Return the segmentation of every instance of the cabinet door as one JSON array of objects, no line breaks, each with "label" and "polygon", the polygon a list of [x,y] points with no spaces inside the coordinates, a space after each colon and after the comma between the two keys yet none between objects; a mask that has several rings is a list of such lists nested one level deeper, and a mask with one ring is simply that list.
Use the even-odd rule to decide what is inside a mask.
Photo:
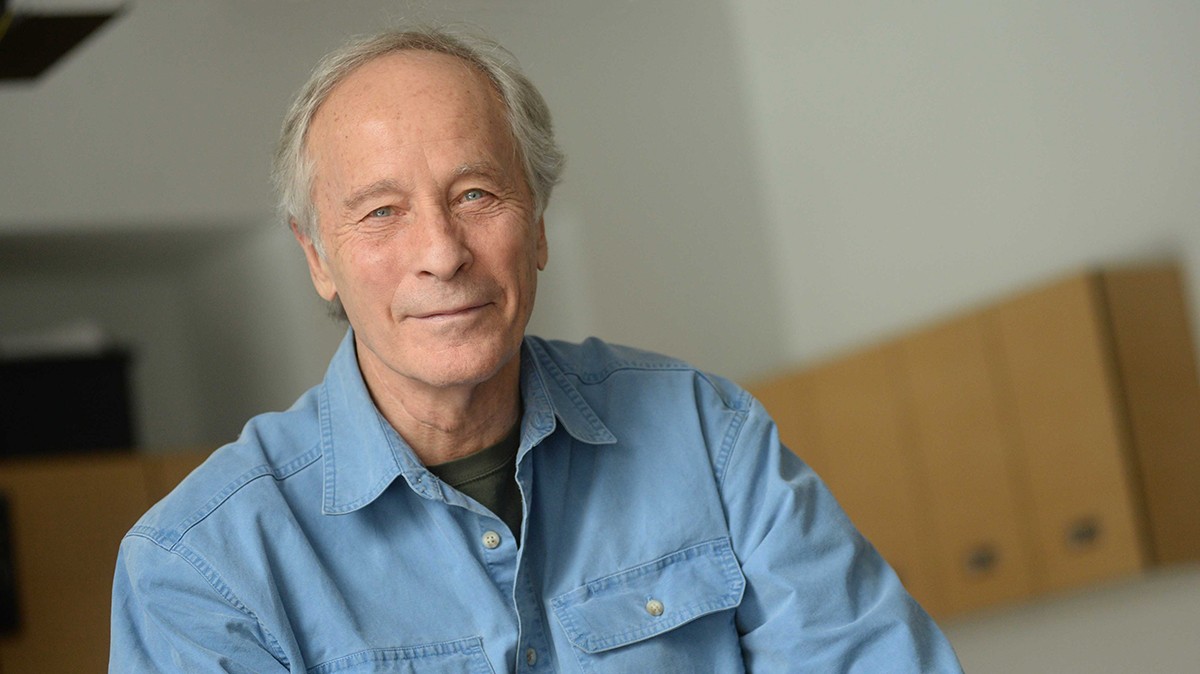
[{"label": "cabinet door", "polygon": [[1102,276],[1120,379],[1129,420],[1134,454],[1147,516],[1153,562],[1160,564],[1200,561],[1200,383],[1189,320],[1189,307],[1181,271],[1173,265],[1106,271]]},{"label": "cabinet door", "polygon": [[1079,276],[1000,304],[988,314],[1007,398],[1008,416],[1019,439],[1015,447],[1032,506],[1032,531],[1036,541],[1035,589],[1043,592],[1086,584],[1136,571],[1143,564],[1123,439],[1123,426],[1097,287],[1092,276]]},{"label": "cabinet door", "polygon": [[162,499],[182,481],[189,473],[203,462],[212,452],[208,449],[143,455],[142,462],[144,469],[149,500],[147,507]]},{"label": "cabinet door", "polygon": [[902,339],[897,346],[901,384],[909,413],[913,441],[931,511],[937,567],[947,612],[963,611],[1025,596],[1031,592],[1029,545],[1022,532],[1026,514],[1018,505],[1019,477],[1011,461],[1010,440],[1001,425],[993,373],[985,346],[984,323],[979,316],[969,316]]},{"label": "cabinet door", "polygon": [[147,496],[142,466],[134,455],[10,461],[0,464],[0,489],[6,494],[11,512],[20,626],[14,635],[0,639],[0,672],[98,672],[107,669],[112,581],[118,545],[122,537],[146,508]]}]

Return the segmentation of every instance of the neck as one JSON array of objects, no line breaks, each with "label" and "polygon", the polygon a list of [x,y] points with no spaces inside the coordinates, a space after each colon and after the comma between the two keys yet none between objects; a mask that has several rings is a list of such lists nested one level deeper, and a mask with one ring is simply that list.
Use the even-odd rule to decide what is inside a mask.
[{"label": "neck", "polygon": [[360,358],[360,368],[373,400],[385,418],[409,445],[424,465],[435,465],[466,456],[501,441],[517,422],[520,411],[520,355],[512,357],[492,378],[480,383],[438,387],[412,381],[387,370],[386,366],[374,360],[365,362]]}]

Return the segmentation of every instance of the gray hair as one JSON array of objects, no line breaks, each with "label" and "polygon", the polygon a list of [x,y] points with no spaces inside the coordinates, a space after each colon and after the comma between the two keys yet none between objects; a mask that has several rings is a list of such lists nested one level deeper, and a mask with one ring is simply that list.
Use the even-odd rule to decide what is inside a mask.
[{"label": "gray hair", "polygon": [[272,177],[278,196],[280,211],[286,222],[295,221],[300,231],[309,236],[323,256],[312,195],[314,167],[305,150],[308,129],[318,109],[337,85],[358,68],[378,58],[402,51],[425,51],[445,54],[459,58],[489,78],[505,107],[506,116],[534,202],[534,220],[541,216],[560,177],[565,159],[554,138],[550,112],[541,94],[521,71],[514,56],[497,43],[481,36],[438,29],[421,29],[391,30],[371,36],[354,39],[321,60],[297,95],[285,118],[275,156]]}]

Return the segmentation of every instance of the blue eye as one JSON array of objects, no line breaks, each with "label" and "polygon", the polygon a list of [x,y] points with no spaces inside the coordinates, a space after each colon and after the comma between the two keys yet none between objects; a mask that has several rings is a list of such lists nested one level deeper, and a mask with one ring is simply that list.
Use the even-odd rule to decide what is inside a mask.
[{"label": "blue eye", "polygon": [[486,193],[480,189],[471,189],[464,193],[463,198],[464,201],[472,201],[480,199],[484,197]]},{"label": "blue eye", "polygon": [[392,207],[381,207],[374,210],[370,213],[370,216],[379,218],[388,217],[392,214]]}]

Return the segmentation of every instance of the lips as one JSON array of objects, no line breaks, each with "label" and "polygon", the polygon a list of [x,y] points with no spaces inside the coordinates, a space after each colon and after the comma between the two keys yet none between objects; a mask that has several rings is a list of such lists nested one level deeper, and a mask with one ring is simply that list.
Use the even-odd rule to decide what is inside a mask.
[{"label": "lips", "polygon": [[447,308],[441,308],[420,312],[409,313],[410,318],[435,320],[438,319],[450,319],[462,316],[467,316],[487,306],[487,302],[478,304],[469,304]]}]

